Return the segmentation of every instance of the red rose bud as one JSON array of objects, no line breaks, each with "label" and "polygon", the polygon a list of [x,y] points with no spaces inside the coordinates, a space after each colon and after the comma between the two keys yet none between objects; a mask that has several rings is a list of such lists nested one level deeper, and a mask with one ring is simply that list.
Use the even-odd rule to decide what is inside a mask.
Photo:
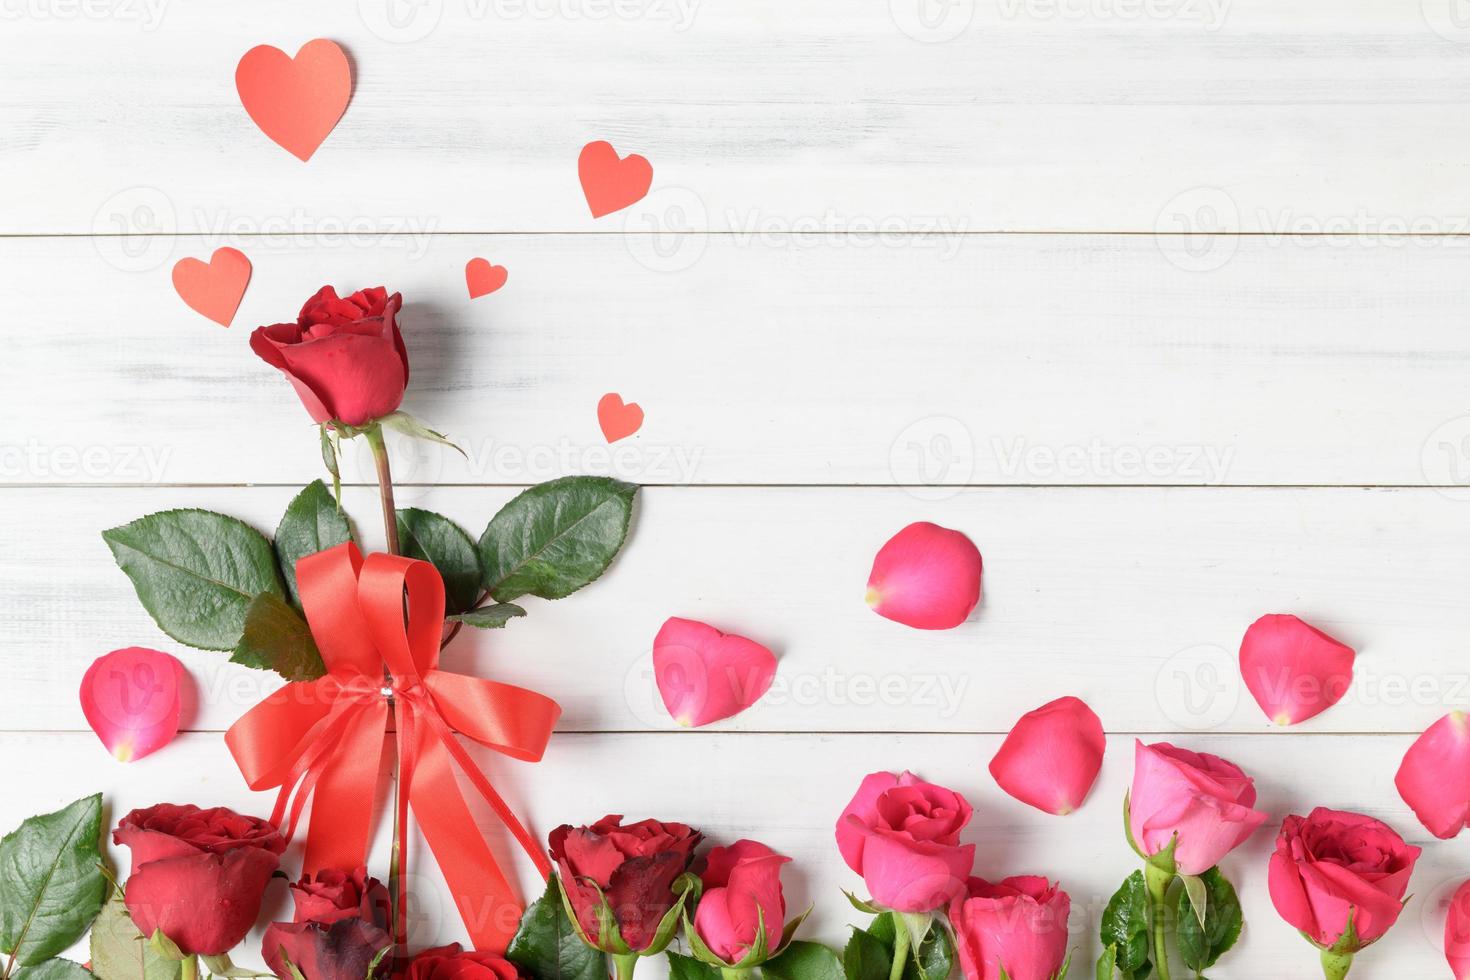
[{"label": "red rose bud", "polygon": [[256,354],[285,374],[314,421],[359,426],[393,412],[400,406],[409,376],[408,356],[395,319],[402,303],[400,294],[388,295],[383,287],[362,290],[340,299],[332,286],[325,286],[304,305],[296,322],[260,327],[251,334],[250,345]]},{"label": "red rose bud", "polygon": [[1368,816],[1318,807],[1307,817],[1292,815],[1284,819],[1269,866],[1268,885],[1273,904],[1282,918],[1319,947],[1350,955],[1380,938],[1398,920],[1408,883],[1421,850],[1406,843],[1389,825]]},{"label": "red rose bud", "polygon": [[385,928],[390,923],[391,905],[388,890],[378,879],[369,877],[365,867],[360,866],[352,872],[330,869],[319,870],[315,875],[305,876],[290,886],[295,908],[294,921],[326,924],[351,918],[360,918]]},{"label": "red rose bud", "polygon": [[266,928],[262,942],[262,955],[268,967],[281,980],[294,980],[293,967],[307,980],[371,980],[387,976],[391,966],[390,957],[379,955],[394,944],[391,936],[383,929],[361,918],[352,917],[325,924],[311,922],[273,923]]},{"label": "red rose bud", "polygon": [[1067,960],[1070,901],[1068,894],[1043,877],[1023,876],[1008,878],[995,885],[978,878],[970,878],[964,894],[955,899],[949,910],[964,980],[1056,980]]},{"label": "red rose bud", "polygon": [[1444,954],[1451,968],[1455,980],[1470,980],[1470,880],[1459,885],[1449,903],[1444,934]]},{"label": "red rose bud", "polygon": [[1424,827],[1441,840],[1457,836],[1470,819],[1470,722],[1464,712],[1454,711],[1442,718],[1422,734],[1408,749],[1395,776],[1395,784],[1402,798],[1412,809]]},{"label": "red rose bud", "polygon": [[[703,838],[699,832],[683,824],[646,820],[623,827],[621,815],[609,815],[591,826],[579,827],[564,825],[553,830],[549,838],[550,857],[559,869],[562,885],[585,940],[606,952],[621,954],[631,951],[650,956],[662,951],[673,934],[660,935],[662,922],[681,900],[683,894],[673,891],[674,881],[689,868],[694,849]],[[604,934],[601,912],[608,912],[615,934]]]},{"label": "red rose bud", "polygon": [[653,660],[656,684],[666,708],[679,725],[696,728],[735,715],[756,702],[770,687],[777,669],[777,661],[770,649],[745,637],[724,633],[705,623],[674,617],[666,621],[655,638],[653,646]]},{"label": "red rose bud", "polygon": [[1083,802],[1099,774],[1106,743],[1103,727],[1097,715],[1077,697],[1064,697],[1027,713],[1013,727],[989,765],[990,772],[1002,789],[1017,800],[1048,813],[1059,815],[1071,814]]},{"label": "red rose bud", "polygon": [[973,867],[975,846],[959,844],[959,834],[972,817],[973,810],[961,794],[922,780],[907,771],[900,775],[879,771],[864,778],[856,794],[836,823],[836,838],[839,849],[848,866],[862,876],[874,902],[899,912],[928,912],[944,906],[961,893]]},{"label": "red rose bud", "polygon": [[502,957],[489,952],[465,951],[457,943],[423,951],[412,959],[406,973],[406,980],[518,980],[520,975],[515,965]]},{"label": "red rose bud", "polygon": [[130,847],[131,869],[123,897],[131,919],[145,937],[160,931],[185,954],[220,955],[242,941],[258,916],[266,884],[277,867],[286,842],[271,823],[220,807],[204,810],[192,805],[163,804],[131,812],[121,820],[113,835],[114,843]]},{"label": "red rose bud", "polygon": [[[724,966],[754,967],[780,951],[786,914],[786,908],[780,878],[781,867],[791,860],[757,841],[741,840],[728,847],[715,847],[708,853],[706,870],[701,876],[704,888],[693,923],[694,932],[707,949]],[[743,961],[753,952],[760,954],[748,962]]]},{"label": "red rose bud", "polygon": [[1224,856],[1248,838],[1266,820],[1267,814],[1252,809],[1257,798],[1253,780],[1234,764],[1216,756],[1183,750],[1163,742],[1148,746],[1136,740],[1135,771],[1129,798],[1129,832],[1136,847],[1149,858],[1174,846],[1173,859],[1179,875],[1198,875],[1219,863]]},{"label": "red rose bud", "polygon": [[1352,649],[1292,615],[1266,615],[1254,622],[1245,633],[1240,650],[1240,669],[1246,685],[1268,718],[1279,725],[1292,725],[1311,718],[1335,704],[1344,696],[1352,681],[1355,654]]},{"label": "red rose bud", "polygon": [[954,628],[964,622],[980,600],[982,561],[979,551],[964,534],[922,521],[905,527],[882,547],[875,558],[868,583],[866,599],[869,605],[881,616],[918,629],[935,630]]}]

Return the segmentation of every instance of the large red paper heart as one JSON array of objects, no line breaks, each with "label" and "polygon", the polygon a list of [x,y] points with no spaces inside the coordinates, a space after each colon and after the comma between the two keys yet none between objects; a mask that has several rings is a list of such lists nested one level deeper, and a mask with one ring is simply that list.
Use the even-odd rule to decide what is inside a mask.
[{"label": "large red paper heart", "polygon": [[475,257],[466,264],[465,275],[469,294],[472,299],[494,292],[504,286],[508,278],[508,272],[505,267],[493,265],[485,258]]},{"label": "large red paper heart", "polygon": [[236,73],[236,85],[242,104],[252,119],[267,136],[303,161],[308,160],[332,130],[346,109],[351,94],[352,82],[350,63],[341,47],[328,39],[316,39],[305,44],[293,59],[275,47],[262,45],[250,49],[240,60]]},{"label": "large red paper heart", "polygon": [[172,270],[173,285],[178,294],[190,308],[223,326],[230,326],[250,279],[252,270],[251,263],[243,253],[234,248],[222,247],[214,252],[208,264],[191,256],[181,259]]},{"label": "large red paper heart", "polygon": [[578,170],[583,191],[594,219],[615,212],[638,202],[648,193],[652,179],[652,166],[645,157],[634,154],[622,159],[607,141],[595,141],[587,144],[579,155]]},{"label": "large red paper heart", "polygon": [[637,403],[625,403],[617,393],[607,393],[599,400],[597,411],[599,424],[607,441],[611,443],[632,435],[638,431],[644,421],[644,412]]}]

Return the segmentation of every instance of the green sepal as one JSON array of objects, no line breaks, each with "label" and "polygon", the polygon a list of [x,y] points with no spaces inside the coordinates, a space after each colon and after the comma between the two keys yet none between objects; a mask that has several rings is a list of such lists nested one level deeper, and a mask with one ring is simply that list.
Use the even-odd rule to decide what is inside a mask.
[{"label": "green sepal", "polygon": [[200,960],[212,976],[230,978],[230,980],[240,980],[247,978],[270,977],[272,973],[262,973],[237,966],[232,960],[228,953],[214,955],[201,955]]},{"label": "green sepal", "polygon": [[1133,852],[1141,859],[1147,861],[1148,857],[1134,839],[1131,830],[1131,791],[1125,791],[1123,806],[1123,826],[1125,838]]},{"label": "green sepal", "polygon": [[1095,972],[1095,980],[1114,980],[1117,955],[1117,946],[1110,944],[1104,948],[1097,962]]},{"label": "green sepal", "polygon": [[332,478],[333,496],[337,506],[341,508],[340,437],[325,424],[320,424],[319,429],[322,458],[326,469]]},{"label": "green sepal", "polygon": [[1178,923],[1175,937],[1182,962],[1198,974],[1210,967],[1238,940],[1243,924],[1242,911],[1234,888],[1217,867],[1211,867],[1198,879],[1207,892],[1207,912],[1203,922],[1197,923],[1195,917],[1189,914],[1186,905],[1190,900],[1187,895],[1180,896],[1177,915]]},{"label": "green sepal", "polygon": [[155,951],[161,956],[166,959],[182,962],[190,957],[186,954],[160,929],[156,929],[148,941]]},{"label": "green sepal", "polygon": [[1172,878],[1178,874],[1175,854],[1179,841],[1177,831],[1172,837],[1168,845],[1153,855],[1145,858],[1146,866]]},{"label": "green sepal", "polygon": [[1061,968],[1053,980],[1065,980],[1069,972],[1074,950],[1069,950],[1067,957],[1065,958]]},{"label": "green sepal", "polygon": [[671,891],[677,894],[675,902],[663,916],[647,949],[639,952],[640,956],[652,956],[663,952],[672,941],[677,931],[684,912],[688,908],[689,898],[692,894],[696,903],[702,891],[702,880],[691,872],[683,872],[671,885]]},{"label": "green sepal", "polygon": [[1202,929],[1205,925],[1208,903],[1208,895],[1205,883],[1200,876],[1186,875],[1181,874],[1179,877],[1184,887],[1184,891],[1195,918]]},{"label": "green sepal", "polygon": [[853,893],[843,889],[843,893],[847,898],[852,906],[859,911],[869,914],[880,915],[887,911],[886,909],[876,905],[867,900],[860,899]]},{"label": "green sepal", "polygon": [[735,963],[725,961],[708,948],[693,927],[688,917],[687,908],[682,913],[686,937],[695,958],[716,968],[735,970],[748,970],[760,965],[771,957],[768,948],[768,940],[763,911],[757,907],[758,925],[755,939],[745,956]]},{"label": "green sepal", "polygon": [[412,416],[399,410],[377,419],[378,424],[409,437],[441,444],[453,449],[467,458],[463,450],[446,436],[430,428]]}]

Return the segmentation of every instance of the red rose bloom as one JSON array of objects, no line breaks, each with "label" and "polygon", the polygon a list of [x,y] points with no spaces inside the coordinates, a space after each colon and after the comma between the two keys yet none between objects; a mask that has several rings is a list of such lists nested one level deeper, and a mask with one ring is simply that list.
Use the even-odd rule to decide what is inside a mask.
[{"label": "red rose bloom", "polygon": [[[262,955],[272,972],[283,980],[294,980],[289,967],[294,965],[307,980],[364,980],[377,955],[393,943],[388,931],[391,913],[388,892],[378,880],[368,877],[365,866],[352,871],[324,870],[290,885],[295,905],[295,921],[271,923],[262,940]],[[376,975],[386,974],[390,966],[386,958],[380,960]]]},{"label": "red rose bloom", "polygon": [[588,827],[559,826],[549,837],[551,859],[558,865],[563,886],[584,934],[595,943],[600,933],[599,909],[604,898],[617,924],[620,937],[631,951],[648,952],[662,919],[678,898],[672,890],[673,882],[688,869],[694,849],[703,838],[699,832],[683,824],[646,820],[623,827],[621,815],[610,815]]},{"label": "red rose bloom", "polygon": [[407,970],[406,980],[519,980],[519,973],[515,965],[493,953],[473,951],[465,951],[456,943],[423,951],[413,958]]},{"label": "red rose bloom", "polygon": [[130,916],[145,937],[160,930],[186,954],[218,955],[240,943],[258,916],[265,887],[287,843],[271,823],[220,807],[204,810],[192,805],[161,804],[127,814],[113,833],[114,843],[130,847],[131,870],[123,897]]},{"label": "red rose bloom", "polygon": [[383,287],[362,290],[340,299],[332,286],[325,286],[304,305],[296,322],[259,327],[250,337],[251,349],[285,374],[316,423],[334,421],[357,427],[394,411],[400,406],[409,376],[408,356],[395,319],[402,302],[400,293],[389,296]]}]

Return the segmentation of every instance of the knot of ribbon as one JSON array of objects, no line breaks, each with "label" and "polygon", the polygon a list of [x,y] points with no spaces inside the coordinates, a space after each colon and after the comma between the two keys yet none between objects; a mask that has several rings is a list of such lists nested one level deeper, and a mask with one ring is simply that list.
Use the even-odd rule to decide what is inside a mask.
[{"label": "knot of ribbon", "polygon": [[502,951],[518,927],[522,906],[461,792],[455,768],[489,805],[545,877],[551,872],[547,857],[458,741],[456,732],[512,758],[539,762],[561,710],[555,700],[522,688],[438,669],[445,604],[443,579],[430,563],[388,554],[363,555],[348,542],[299,560],[296,570],[299,594],[311,631],[328,672],[314,681],[290,683],[255,706],[228,730],[225,740],[251,790],[279,788],[273,821],[290,839],[309,798],[312,803],[303,870],[348,869],[367,863],[373,808],[391,711],[395,731],[399,771],[395,817],[399,844],[396,936],[401,937],[405,911],[401,891],[407,865],[407,817],[410,808],[444,876],[476,949]]}]

